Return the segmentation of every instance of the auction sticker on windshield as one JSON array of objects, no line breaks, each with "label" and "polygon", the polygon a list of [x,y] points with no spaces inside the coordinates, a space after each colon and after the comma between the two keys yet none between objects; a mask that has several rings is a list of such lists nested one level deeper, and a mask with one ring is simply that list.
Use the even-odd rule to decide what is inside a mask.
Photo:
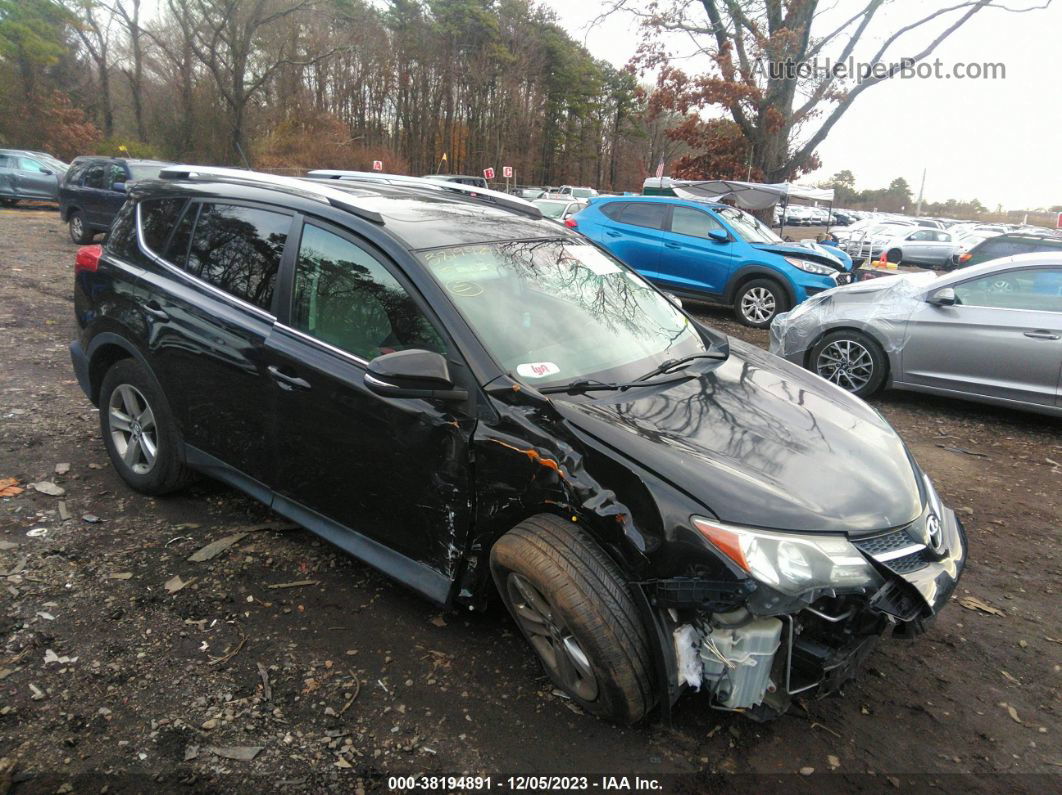
[{"label": "auction sticker on windshield", "polygon": [[535,362],[533,363],[523,363],[518,365],[517,370],[518,375],[529,378],[541,378],[560,373],[560,368],[555,364],[551,362]]}]

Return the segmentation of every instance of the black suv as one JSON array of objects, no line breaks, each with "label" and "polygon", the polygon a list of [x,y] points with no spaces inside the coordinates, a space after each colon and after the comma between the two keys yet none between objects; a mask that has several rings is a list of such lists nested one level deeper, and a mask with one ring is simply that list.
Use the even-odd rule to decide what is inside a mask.
[{"label": "black suv", "polygon": [[157,177],[165,162],[106,157],[84,156],[73,160],[59,187],[60,217],[68,223],[70,238],[76,243],[88,243],[99,233],[109,229],[116,214],[125,202],[127,185],[134,181]]},{"label": "black suv", "polygon": [[232,485],[442,605],[480,608],[498,594],[557,685],[590,712],[622,722],[638,721],[657,705],[665,715],[684,688],[704,688],[717,706],[763,718],[782,713],[796,691],[838,691],[882,633],[913,635],[947,602],[965,565],[966,535],[892,428],[868,405],[798,367],[703,326],[636,273],[577,234],[542,219],[536,208],[502,193],[431,181],[328,172],[315,179],[280,178],[233,170],[181,166],[133,188],[105,244],[80,250],[75,269],[76,316],[82,335],[70,348],[78,381],[99,410],[103,441],[116,469],[130,486],[149,495],[170,492],[200,472]]},{"label": "black suv", "polygon": [[998,236],[988,238],[974,246],[968,252],[952,254],[952,264],[957,267],[968,267],[999,258],[1008,257],[1020,254],[1047,251],[1062,251],[1062,236],[1048,234],[1006,233]]}]

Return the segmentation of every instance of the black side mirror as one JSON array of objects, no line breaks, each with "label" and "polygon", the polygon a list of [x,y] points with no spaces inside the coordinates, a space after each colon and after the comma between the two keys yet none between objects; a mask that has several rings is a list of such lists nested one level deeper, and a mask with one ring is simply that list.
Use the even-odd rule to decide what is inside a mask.
[{"label": "black side mirror", "polygon": [[374,393],[385,397],[404,398],[463,400],[468,397],[466,390],[453,388],[453,381],[450,375],[446,359],[440,354],[426,350],[412,349],[382,355],[370,361],[364,380],[365,385]]},{"label": "black side mirror", "polygon": [[127,189],[127,186],[125,182],[117,182],[112,184],[112,190],[123,193],[125,193]]},{"label": "black side mirror", "polygon": [[711,230],[708,234],[709,239],[718,243],[724,243],[729,242],[730,238],[727,232],[717,229],[715,230]]},{"label": "black side mirror", "polygon": [[932,305],[940,307],[947,306],[954,306],[957,302],[957,298],[953,287],[942,288],[930,294],[925,300]]}]

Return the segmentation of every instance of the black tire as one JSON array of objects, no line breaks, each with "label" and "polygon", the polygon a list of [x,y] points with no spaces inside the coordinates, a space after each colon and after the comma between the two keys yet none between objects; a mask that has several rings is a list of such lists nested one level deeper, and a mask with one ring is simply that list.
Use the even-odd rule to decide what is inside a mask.
[{"label": "black tire", "polygon": [[[104,376],[100,391],[99,408],[101,431],[106,449],[117,472],[130,487],[144,494],[159,495],[171,492],[186,485],[195,475],[179,460],[180,437],[168,402],[152,376],[135,359],[122,359],[115,363]],[[147,419],[142,409],[150,409],[151,418]],[[154,456],[148,454],[154,446]]]},{"label": "black tire", "polygon": [[879,344],[869,336],[856,330],[842,330],[827,334],[814,345],[808,358],[808,369],[857,396],[863,398],[869,397],[881,389],[887,376],[888,361],[885,353]]},{"label": "black tire", "polygon": [[95,235],[85,222],[82,214],[78,211],[72,211],[69,216],[68,223],[69,232],[71,240],[76,244],[86,244],[91,243]]},{"label": "black tire", "polygon": [[[551,680],[587,712],[621,724],[631,724],[643,719],[655,703],[649,637],[619,568],[581,528],[555,516],[543,514],[525,520],[499,539],[490,552],[491,573],[506,607],[537,654]],[[530,586],[540,602],[525,597],[524,585]],[[535,613],[548,619],[537,623],[528,616]],[[575,672],[576,685],[564,671]]]},{"label": "black tire", "polygon": [[891,263],[898,264],[902,263],[902,252],[897,249],[892,249],[887,252],[886,256],[886,260]]},{"label": "black tire", "polygon": [[755,328],[768,328],[776,315],[788,310],[788,299],[784,289],[777,281],[767,278],[750,280],[739,288],[734,299],[734,311],[737,319],[745,325]]}]

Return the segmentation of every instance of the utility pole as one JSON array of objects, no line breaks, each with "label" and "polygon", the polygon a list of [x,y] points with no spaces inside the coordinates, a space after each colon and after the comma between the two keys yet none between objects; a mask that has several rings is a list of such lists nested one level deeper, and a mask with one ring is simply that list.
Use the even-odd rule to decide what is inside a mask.
[{"label": "utility pole", "polygon": [[926,170],[924,167],[923,171],[920,189],[917,202],[915,217],[921,216],[925,182],[926,174]]}]

